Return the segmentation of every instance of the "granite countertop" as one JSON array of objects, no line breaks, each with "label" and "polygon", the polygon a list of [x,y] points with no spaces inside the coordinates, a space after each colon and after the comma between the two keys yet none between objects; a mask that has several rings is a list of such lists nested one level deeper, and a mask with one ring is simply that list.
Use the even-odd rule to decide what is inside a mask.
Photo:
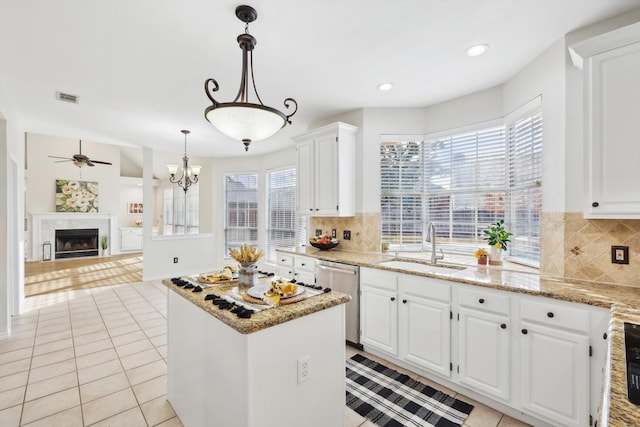
[{"label": "granite countertop", "polygon": [[[429,277],[433,277],[455,282],[532,295],[585,304],[610,309],[611,319],[609,333],[609,364],[606,368],[609,375],[605,380],[604,403],[609,406],[604,408],[610,426],[621,426],[640,425],[640,407],[629,402],[627,398],[625,355],[624,348],[624,322],[640,323],[640,289],[611,284],[583,281],[568,281],[561,278],[546,277],[536,273],[512,270],[496,266],[457,266],[444,273],[424,273],[380,266],[382,262],[399,259],[390,254],[378,253],[366,253],[336,250],[323,251],[313,248],[306,247],[293,250],[278,250],[282,252],[308,256],[324,260]],[[438,263],[445,267],[447,263]]]},{"label": "granite countertop", "polygon": [[[161,282],[172,291],[178,294],[242,334],[250,334],[300,317],[351,301],[351,296],[335,291],[320,294],[306,298],[298,302],[264,310],[253,314],[249,319],[240,318],[235,314],[219,308],[210,301],[204,299],[206,295],[212,293],[220,296],[229,294],[233,287],[237,286],[237,280],[204,288],[202,292],[192,292],[194,289],[185,289],[172,283],[168,278]],[[263,279],[262,282],[269,283],[268,279]]]}]

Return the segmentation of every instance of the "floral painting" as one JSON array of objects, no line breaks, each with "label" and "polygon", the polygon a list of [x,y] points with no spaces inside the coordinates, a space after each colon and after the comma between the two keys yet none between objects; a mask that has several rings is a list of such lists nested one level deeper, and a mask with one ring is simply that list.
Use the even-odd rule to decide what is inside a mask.
[{"label": "floral painting", "polygon": [[56,180],[56,212],[77,212],[94,213],[98,212],[98,182],[93,182],[70,180]]}]

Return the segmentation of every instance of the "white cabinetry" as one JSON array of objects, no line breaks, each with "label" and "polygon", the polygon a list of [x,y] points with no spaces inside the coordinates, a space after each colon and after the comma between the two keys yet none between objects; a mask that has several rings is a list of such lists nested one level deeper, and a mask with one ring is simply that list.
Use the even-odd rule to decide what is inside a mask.
[{"label": "white cabinetry", "polygon": [[585,310],[542,299],[523,298],[521,302],[520,361],[522,409],[530,414],[543,417],[558,424],[570,426],[584,426],[589,424],[589,313]]},{"label": "white cabinetry", "polygon": [[606,333],[609,315],[607,310],[569,302],[464,284],[428,277],[361,267],[361,343],[370,351],[455,389],[470,390],[477,394],[552,425],[575,426],[588,426],[590,415],[595,416],[598,410],[606,352]]},{"label": "white cabinetry", "polygon": [[306,256],[298,255],[294,255],[277,252],[277,265],[276,274],[281,277],[291,280],[294,279],[299,282],[307,284],[311,284],[315,283],[315,259]]},{"label": "white cabinetry", "polygon": [[299,214],[319,216],[355,216],[355,199],[356,139],[357,127],[339,122],[322,127],[294,138],[297,145],[297,210]]},{"label": "white cabinetry", "polygon": [[142,250],[143,244],[143,229],[139,227],[124,227],[120,229],[121,233],[121,251],[129,251]]},{"label": "white cabinetry", "polygon": [[439,280],[400,274],[398,278],[398,294],[400,303],[399,312],[399,356],[405,361],[447,377],[451,376],[451,345],[450,341],[451,317],[451,288],[449,284]]},{"label": "white cabinetry", "polygon": [[397,282],[395,273],[361,267],[360,284],[361,295],[360,300],[360,307],[361,343],[395,356],[398,354],[398,327]]},{"label": "white cabinetry", "polygon": [[459,317],[458,336],[458,365],[459,381],[464,384],[487,395],[506,401],[510,399],[510,350],[510,297],[503,292],[494,292],[483,288],[461,287],[458,290]]},{"label": "white cabinetry", "polygon": [[584,216],[588,218],[640,218],[640,195],[637,184],[640,180],[640,170],[637,166],[640,158],[640,145],[637,140],[640,133],[640,121],[637,116],[640,109],[640,78],[640,22],[580,42],[570,48],[574,64],[583,70],[584,87],[585,153],[585,193]]}]

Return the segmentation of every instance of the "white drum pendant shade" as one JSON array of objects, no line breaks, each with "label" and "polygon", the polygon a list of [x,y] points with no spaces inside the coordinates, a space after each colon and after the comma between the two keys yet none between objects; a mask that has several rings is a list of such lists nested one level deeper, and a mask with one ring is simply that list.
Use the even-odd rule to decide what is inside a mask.
[{"label": "white drum pendant shade", "polygon": [[268,138],[276,133],[285,126],[286,122],[285,116],[278,112],[274,112],[270,108],[254,104],[248,104],[245,106],[225,106],[221,104],[217,108],[206,111],[205,118],[217,129],[226,136],[239,141],[248,141],[253,142],[262,140]]}]

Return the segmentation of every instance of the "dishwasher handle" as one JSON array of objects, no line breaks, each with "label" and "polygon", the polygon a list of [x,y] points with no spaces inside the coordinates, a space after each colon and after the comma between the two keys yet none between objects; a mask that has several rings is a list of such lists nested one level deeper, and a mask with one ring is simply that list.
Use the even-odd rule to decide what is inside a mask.
[{"label": "dishwasher handle", "polygon": [[338,272],[338,273],[356,275],[357,273],[356,271],[327,266],[319,264],[316,267],[324,270]]}]

